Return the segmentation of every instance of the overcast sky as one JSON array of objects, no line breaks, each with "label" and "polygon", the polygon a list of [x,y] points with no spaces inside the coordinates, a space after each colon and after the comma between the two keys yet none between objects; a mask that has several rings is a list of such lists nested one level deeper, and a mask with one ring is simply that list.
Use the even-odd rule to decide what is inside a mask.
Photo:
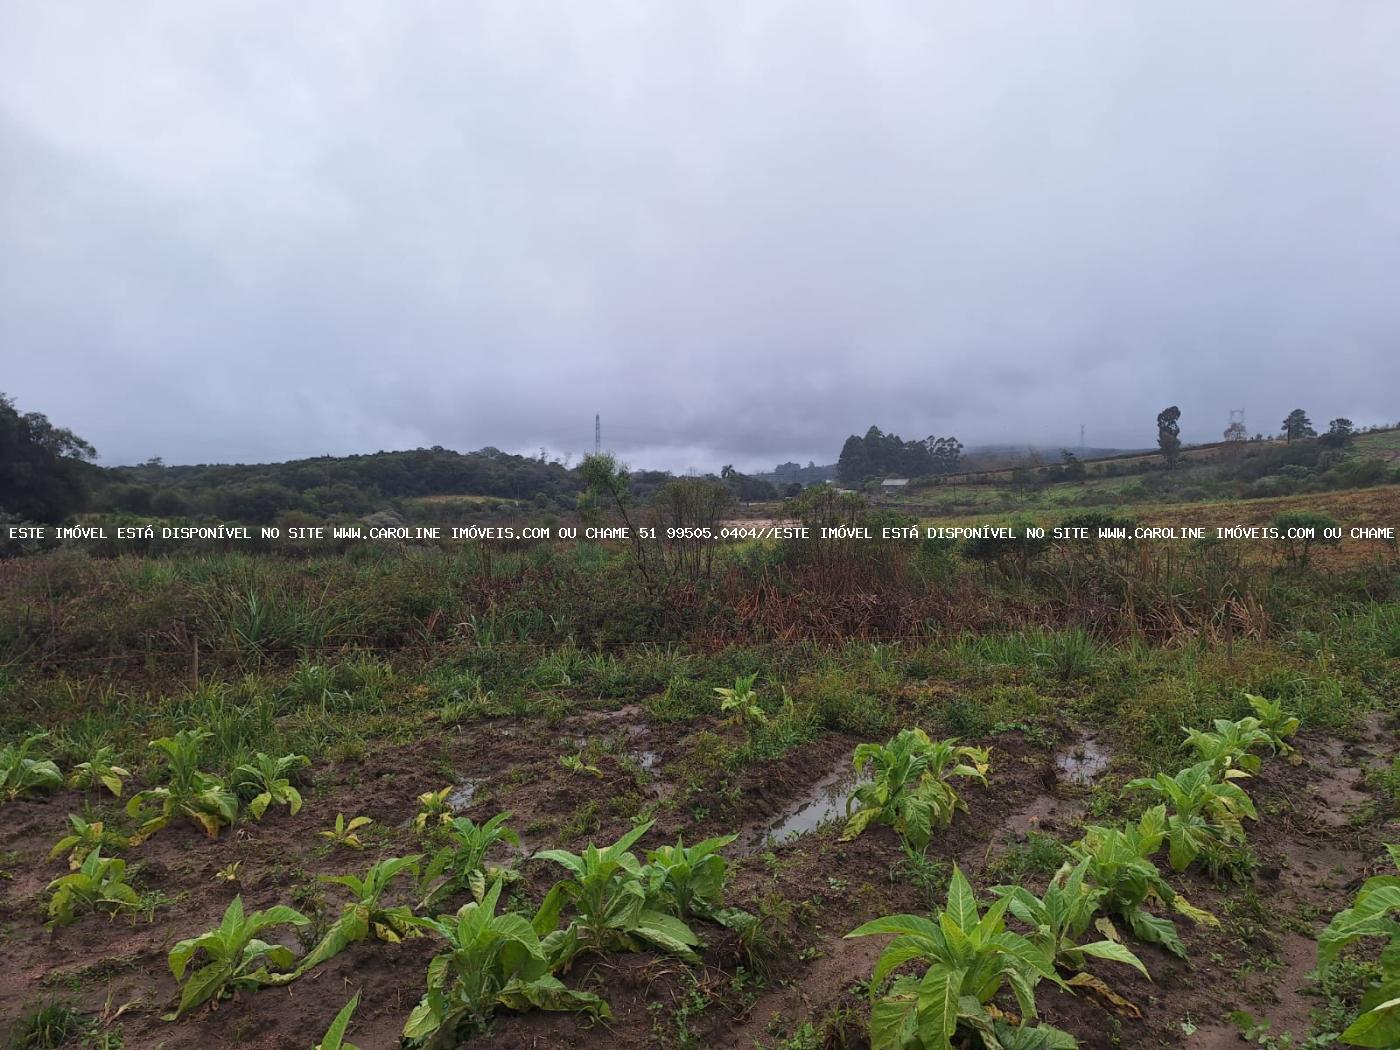
[{"label": "overcast sky", "polygon": [[224,462],[424,446],[587,452],[601,411],[604,442],[636,465],[681,469],[834,460],[844,436],[876,424],[909,437],[954,433],[965,442],[1077,443],[1081,421],[1091,445],[1148,446],[1160,407],[1180,404],[1185,441],[1214,440],[1242,405],[1251,431],[1274,431],[1290,408],[1367,423],[1400,419],[1400,10],[1393,0],[898,2],[557,3],[502,2],[5,2],[0,17],[0,390],[93,441],[106,461]]}]

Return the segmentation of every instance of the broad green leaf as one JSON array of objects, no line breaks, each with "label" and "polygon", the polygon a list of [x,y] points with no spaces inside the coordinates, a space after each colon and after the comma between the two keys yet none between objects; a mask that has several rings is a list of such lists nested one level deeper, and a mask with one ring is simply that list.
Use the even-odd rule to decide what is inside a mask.
[{"label": "broad green leaf", "polygon": [[1131,966],[1150,979],[1150,975],[1141,960],[1125,946],[1112,940],[1101,940],[1076,946],[1076,950],[1090,956],[1106,960],[1118,962]]},{"label": "broad green leaf", "polygon": [[974,893],[966,878],[955,863],[948,890],[946,910],[961,929],[970,930],[976,926],[979,920],[979,913]]},{"label": "broad green leaf", "polygon": [[934,962],[919,982],[917,992],[918,1032],[926,1047],[950,1050],[952,1036],[957,1028],[958,1006],[965,971]]}]

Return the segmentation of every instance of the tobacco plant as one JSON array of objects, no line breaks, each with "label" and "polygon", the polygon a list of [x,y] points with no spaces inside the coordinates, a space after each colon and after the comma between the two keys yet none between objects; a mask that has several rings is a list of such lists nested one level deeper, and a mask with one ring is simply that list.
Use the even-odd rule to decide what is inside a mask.
[{"label": "tobacco plant", "polygon": [[[539,937],[559,933],[557,960],[565,965],[580,952],[613,950],[640,951],[644,942],[690,961],[698,960],[692,949],[699,941],[683,920],[649,906],[647,873],[630,848],[652,825],[651,820],[635,827],[616,842],[601,850],[591,843],[581,855],[557,848],[536,853],[534,859],[551,861],[564,867],[572,877],[554,884],[534,918],[534,928]],[[571,905],[575,918],[566,926],[560,922],[565,904]]]},{"label": "tobacco plant", "polygon": [[417,797],[421,808],[414,818],[414,827],[421,832],[427,830],[430,825],[448,825],[454,817],[447,800],[454,788],[450,785],[437,791],[424,792]]},{"label": "tobacco plant", "polygon": [[[1075,864],[1065,864],[1051,880],[1044,894],[1038,898],[1023,886],[996,886],[992,892],[1007,900],[1010,913],[1032,929],[1029,940],[1045,951],[1060,969],[1073,974],[1068,983],[1072,985],[1088,985],[1112,998],[1116,995],[1102,981],[1085,972],[1086,956],[1129,965],[1145,976],[1150,976],[1140,958],[1120,942],[1116,931],[1106,917],[1095,918],[1108,891],[1087,881],[1090,862],[1086,857]],[[1084,940],[1091,924],[1103,935],[1099,940]]]},{"label": "tobacco plant", "polygon": [[[1069,989],[1056,971],[1051,951],[1006,928],[1004,917],[1011,901],[1003,896],[983,912],[966,878],[955,865],[943,909],[934,916],[892,915],[868,922],[845,936],[854,937],[895,934],[875,966],[870,983],[872,1002],[870,1037],[872,1050],[953,1050],[953,1046],[979,1045],[987,1050],[1005,1050],[1033,1046],[1068,1050],[1078,1045],[1073,1036],[1048,1026],[1028,1024],[1037,1017],[1034,987],[1043,979]],[[1012,989],[1024,1024],[1012,1025],[1003,1013],[988,1006],[1003,987]],[[889,976],[912,962],[923,966],[923,975],[903,974],[885,986]]]},{"label": "tobacco plant", "polygon": [[237,861],[228,864],[217,870],[210,880],[216,882],[235,883],[239,881],[241,877],[241,861]]},{"label": "tobacco plant", "polygon": [[988,749],[958,745],[956,737],[933,742],[921,728],[905,729],[885,745],[868,743],[857,746],[853,762],[858,775],[870,765],[873,779],[856,787],[847,803],[848,820],[841,839],[850,840],[859,836],[873,821],[888,824],[918,850],[926,848],[935,829],[948,827],[956,810],[967,811],[967,805],[951,783],[951,778],[971,778],[986,784],[990,760]]},{"label": "tobacco plant", "polygon": [[347,822],[343,813],[338,813],[333,827],[328,830],[322,830],[318,834],[336,844],[359,850],[363,848],[363,843],[357,835],[356,831],[373,823],[373,819],[366,816],[357,816],[352,818]]},{"label": "tobacco plant", "polygon": [[126,863],[120,859],[102,857],[100,849],[94,848],[88,854],[78,869],[49,883],[48,890],[52,893],[48,906],[48,913],[51,923],[65,925],[73,921],[81,911],[104,910],[112,913],[139,905],[139,898],[134,889],[125,882]]},{"label": "tobacco plant", "polygon": [[745,726],[751,730],[755,724],[766,724],[769,719],[759,704],[754,684],[757,678],[757,673],[737,677],[733,688],[718,687],[713,691],[721,698],[721,713],[728,715],[732,724]]},{"label": "tobacco plant", "polygon": [[[135,794],[127,803],[126,812],[133,817],[146,817],[130,841],[135,845],[166,826],[176,817],[183,815],[201,827],[210,838],[217,837],[222,826],[232,824],[237,817],[238,797],[229,790],[222,779],[197,769],[202,744],[213,735],[205,730],[181,730],[173,737],[164,737],[152,741],[150,746],[158,751],[165,764],[168,777],[167,783]],[[156,809],[154,815],[146,816],[146,807],[154,802]]]},{"label": "tobacco plant", "polygon": [[[261,940],[259,936],[264,930],[280,925],[305,926],[311,921],[290,907],[279,906],[245,915],[240,895],[228,905],[219,926],[196,937],[180,941],[169,952],[168,965],[180,988],[180,999],[175,1011],[164,1018],[172,1021],[204,1002],[217,999],[226,992],[273,983],[277,975],[266,969],[269,965],[285,970],[293,965],[294,955],[286,946]],[[189,973],[190,964],[198,959],[203,964]]]},{"label": "tobacco plant", "polygon": [[1261,763],[1260,757],[1252,752],[1256,747],[1273,747],[1271,735],[1263,730],[1258,719],[1249,717],[1239,720],[1215,719],[1213,732],[1184,728],[1187,746],[1194,750],[1198,761],[1209,762],[1216,773],[1221,774],[1236,768],[1250,774],[1258,773]]},{"label": "tobacco plant", "polygon": [[595,765],[589,764],[584,761],[581,754],[561,755],[558,760],[560,765],[567,770],[577,773],[588,773],[600,778],[604,775],[602,770]]},{"label": "tobacco plant", "polygon": [[1115,828],[1094,825],[1086,828],[1084,837],[1067,848],[1075,862],[1087,862],[1086,881],[1106,891],[1099,906],[1106,912],[1121,918],[1140,941],[1159,944],[1184,959],[1187,953],[1173,922],[1150,911],[1149,904],[1169,907],[1198,923],[1218,925],[1218,921],[1209,913],[1192,905],[1166,883],[1155,863],[1150,859],[1160,848],[1166,833],[1165,807],[1160,805],[1147,810],[1138,823]]},{"label": "tobacco plant", "polygon": [[461,1039],[484,1028],[498,1005],[521,1011],[533,1007],[547,1010],[587,1012],[597,1019],[609,1017],[608,1005],[593,994],[568,988],[550,973],[557,963],[554,950],[525,917],[517,913],[495,914],[503,883],[495,881],[480,900],[468,903],[453,916],[414,919],[415,926],[439,936],[448,948],[428,964],[426,994],[408,1018],[402,1033],[406,1042],[423,1050],[444,1050],[458,1046]]},{"label": "tobacco plant", "polygon": [[69,777],[69,786],[76,788],[89,788],[106,787],[114,797],[121,797],[124,789],[124,780],[130,776],[129,769],[113,764],[114,750],[108,746],[102,746],[94,753],[90,759],[75,766]]},{"label": "tobacco plant", "polygon": [[291,777],[300,769],[310,765],[310,760],[306,755],[290,754],[276,759],[258,751],[253,762],[236,767],[233,776],[234,788],[246,802],[247,808],[257,820],[261,819],[268,807],[273,804],[288,805],[289,815],[295,815],[302,807],[302,798],[298,790],[291,784]]},{"label": "tobacco plant", "polygon": [[649,899],[686,921],[695,916],[722,922],[730,917],[723,905],[723,893],[728,864],[720,851],[737,839],[736,833],[705,840],[691,847],[686,847],[681,837],[674,846],[664,845],[648,852],[646,870]]},{"label": "tobacco plant", "polygon": [[0,750],[0,794],[9,802],[34,791],[53,790],[63,786],[63,777],[57,765],[50,759],[33,757],[39,743],[49,736],[45,731],[25,738],[18,744],[8,744]]},{"label": "tobacco plant", "polygon": [[351,895],[352,901],[345,905],[340,916],[301,961],[294,973],[278,978],[276,983],[285,983],[338,954],[351,944],[373,937],[393,944],[416,934],[413,910],[409,905],[387,906],[380,901],[390,883],[401,874],[418,875],[421,854],[404,857],[386,859],[371,866],[363,878],[354,875],[321,876],[322,881],[343,886]]},{"label": "tobacco plant", "polygon": [[68,818],[72,831],[57,842],[50,851],[50,859],[55,858],[66,850],[70,851],[68,859],[70,870],[77,870],[89,854],[105,846],[120,847],[127,845],[126,839],[117,833],[106,831],[102,821],[87,821],[79,815],[70,813]]},{"label": "tobacco plant", "polygon": [[1219,769],[1212,761],[1202,761],[1172,776],[1162,773],[1129,781],[1124,790],[1146,790],[1163,799],[1172,808],[1165,827],[1170,864],[1175,871],[1182,871],[1199,856],[1213,874],[1232,861],[1245,841],[1242,819],[1258,819],[1255,807],[1247,794],[1233,781],[1249,775],[1241,769]]},{"label": "tobacco plant", "polygon": [[[1355,1046],[1385,1048],[1400,1046],[1400,875],[1376,875],[1363,883],[1351,907],[1337,913],[1318,939],[1318,977],[1325,980],[1343,948],[1363,938],[1384,938],[1386,943],[1379,956],[1379,977],[1368,989],[1360,1001],[1360,1016],[1340,1034],[1341,1041]],[[1387,844],[1386,849],[1396,867],[1400,869],[1400,846]]]},{"label": "tobacco plant", "polygon": [[504,841],[519,848],[520,840],[516,832],[504,824],[513,815],[507,811],[498,814],[479,826],[466,817],[455,818],[445,831],[450,841],[435,853],[424,869],[422,879],[424,885],[436,883],[419,906],[425,909],[466,888],[478,902],[483,899],[488,879],[499,877],[511,881],[516,874],[485,865],[486,852],[497,842]]},{"label": "tobacco plant", "polygon": [[1287,756],[1293,756],[1296,750],[1287,740],[1297,732],[1301,724],[1299,718],[1285,713],[1282,709],[1282,702],[1247,693],[1245,697],[1254,711],[1263,732],[1268,735],[1271,747],[1275,753]]},{"label": "tobacco plant", "polygon": [[361,994],[358,990],[355,995],[341,1009],[333,1020],[325,1035],[313,1050],[360,1050],[357,1046],[344,1039],[351,1018],[361,999]]}]

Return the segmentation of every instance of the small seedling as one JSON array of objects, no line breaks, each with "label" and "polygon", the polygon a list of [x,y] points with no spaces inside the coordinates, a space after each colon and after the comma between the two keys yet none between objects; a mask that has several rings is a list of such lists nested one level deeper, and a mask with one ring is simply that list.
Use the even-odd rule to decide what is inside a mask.
[{"label": "small seedling", "polygon": [[347,822],[343,813],[338,813],[333,828],[320,831],[319,835],[336,844],[359,850],[363,848],[363,843],[357,835],[356,830],[372,825],[373,819],[366,816],[357,816],[352,818]]}]

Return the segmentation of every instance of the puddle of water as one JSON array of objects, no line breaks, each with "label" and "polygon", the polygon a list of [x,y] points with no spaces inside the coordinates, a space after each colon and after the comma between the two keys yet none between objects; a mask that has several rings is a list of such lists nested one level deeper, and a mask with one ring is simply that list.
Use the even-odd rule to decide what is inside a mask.
[{"label": "puddle of water", "polygon": [[470,808],[481,781],[476,779],[468,779],[460,782],[449,795],[447,799],[447,805],[455,813],[460,815]]},{"label": "puddle of water", "polygon": [[845,819],[847,802],[858,786],[870,782],[868,777],[857,778],[851,768],[849,756],[844,756],[835,770],[813,785],[803,800],[776,821],[763,835],[759,844],[780,844],[810,832],[832,820]]},{"label": "puddle of water", "polygon": [[1055,759],[1055,765],[1062,779],[1077,786],[1089,786],[1109,765],[1112,756],[1093,739],[1089,737],[1076,743],[1072,748],[1057,755]]},{"label": "puddle of water", "polygon": [[1058,799],[1050,795],[1043,794],[1038,796],[1027,805],[1009,817],[1005,822],[998,841],[1009,841],[1015,837],[1027,835],[1033,831],[1040,831],[1048,825],[1068,826],[1084,817],[1088,810],[1081,802]]}]

